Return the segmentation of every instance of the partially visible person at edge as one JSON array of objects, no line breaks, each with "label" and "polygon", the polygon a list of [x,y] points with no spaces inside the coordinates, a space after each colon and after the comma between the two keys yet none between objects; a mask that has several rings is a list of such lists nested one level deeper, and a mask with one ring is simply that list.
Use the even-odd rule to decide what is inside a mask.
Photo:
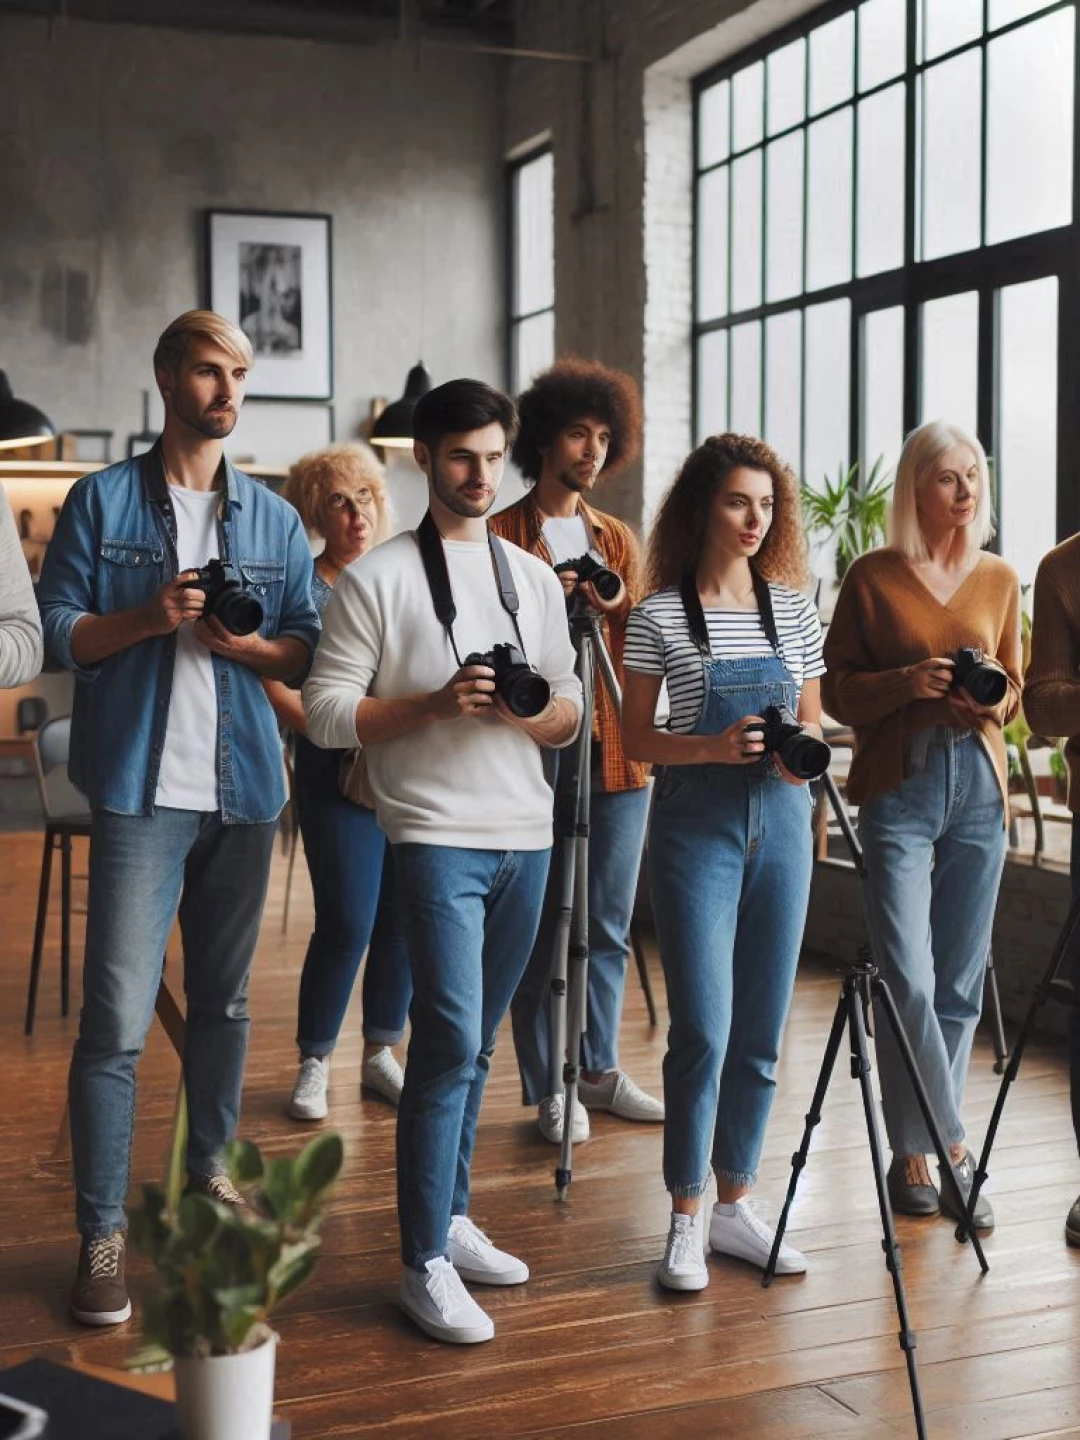
[{"label": "partially visible person at edge", "polygon": [[28,683],[40,673],[43,661],[43,644],[40,618],[33,584],[22,549],[13,513],[4,487],[0,483],[0,688],[14,688]]},{"label": "partially visible person at edge", "polygon": [[[888,544],[855,560],[844,577],[825,645],[824,703],[828,713],[854,729],[855,749],[847,786],[848,799],[859,808],[859,830],[867,871],[863,897],[876,960],[894,998],[965,1201],[974,1181],[974,1161],[965,1144],[962,1101],[971,1045],[979,1017],[994,911],[1007,843],[1007,770],[1002,728],[1017,711],[1021,687],[1018,579],[1009,565],[983,548],[994,533],[986,456],[979,441],[955,426],[936,420],[910,433],[901,452],[893,494]],[[949,1190],[934,1186],[925,1156],[934,1147],[891,1031],[878,1025],[877,1052],[886,1129],[893,1155],[888,1174],[889,1199],[900,1214],[959,1217]],[[1001,670],[1002,699],[996,704],[978,703],[957,677],[959,651],[978,650]],[[982,1231],[994,1228],[990,1200],[980,1195],[973,1222]]]},{"label": "partially visible person at edge", "polygon": [[[411,1033],[398,1119],[397,1193],[402,1263],[399,1304],[421,1330],[446,1343],[469,1344],[492,1339],[495,1325],[463,1283],[518,1285],[530,1276],[525,1262],[495,1246],[469,1216],[470,1175],[479,1111],[498,1028],[532,949],[540,914],[552,844],[552,795],[543,773],[541,747],[571,744],[580,723],[581,701],[561,586],[549,566],[489,534],[485,518],[498,492],[517,414],[509,398],[477,380],[455,380],[433,389],[418,402],[414,416],[414,456],[427,477],[429,509],[417,531],[399,534],[343,571],[326,614],[326,629],[303,693],[310,739],[326,747],[364,746],[380,824],[393,846],[399,905],[412,971]],[[535,715],[517,716],[495,688],[495,670],[483,659],[495,644],[513,644],[550,684],[550,696]]]},{"label": "partially visible person at edge", "polygon": [[[77,1223],[83,1241],[70,1308],[77,1321],[95,1326],[119,1323],[132,1313],[125,1280],[125,1214],[135,1102],[135,1070],[152,1016],[168,935],[179,914],[187,1024],[183,1068],[189,1123],[186,1158],[190,1187],[223,1203],[244,1204],[224,1171],[222,1151],[237,1131],[249,1023],[246,988],[263,907],[277,819],[286,799],[280,737],[261,681],[303,677],[317,642],[320,622],[311,599],[312,559],[296,510],[225,460],[222,446],[237,422],[253,354],[246,336],[220,315],[193,310],[169,324],[152,360],[166,415],[161,438],[148,453],[80,479],[67,495],[37,589],[49,655],[76,675],[69,774],[91,804],[92,820],[82,1009],[69,1086]],[[211,559],[231,565],[234,579],[261,608],[262,622],[250,635],[233,634],[190,582]]]},{"label": "partially visible person at edge", "polygon": [[[569,604],[582,604],[602,616],[602,632],[621,686],[626,622],[632,604],[640,598],[640,552],[632,530],[619,519],[595,510],[584,497],[635,458],[640,446],[642,403],[631,376],[590,361],[568,356],[540,375],[518,401],[520,423],[512,458],[531,488],[522,500],[491,517],[492,530],[553,566],[586,557],[616,573],[622,583],[617,594],[606,599],[573,569],[560,574]],[[616,707],[597,672],[590,776],[591,794],[588,858],[588,941],[587,1022],[583,1037],[578,1094],[586,1109],[575,1108],[573,1139],[579,1142],[589,1137],[588,1109],[602,1110],[626,1120],[660,1122],[664,1115],[663,1102],[643,1092],[618,1065],[618,1036],[624,996],[630,928],[648,809],[647,768],[624,756]],[[559,904],[559,866],[552,866],[537,943],[510,1008],[524,1103],[538,1106],[539,1131],[553,1144],[562,1141],[564,1093],[553,1087],[553,1058],[560,1074],[564,1057],[551,1057],[550,971]],[[557,784],[558,752],[551,752],[550,779]]]},{"label": "partially visible person at edge", "polygon": [[[412,982],[397,915],[391,853],[372,809],[344,797],[340,773],[348,751],[319,749],[306,738],[306,720],[299,690],[271,679],[263,682],[279,721],[293,734],[295,803],[314,897],[315,927],[309,942],[300,979],[297,1028],[299,1070],[287,1110],[293,1118],[311,1122],[325,1117],[331,1060],[363,957],[368,952],[363,985],[363,1043],[361,1086],[397,1104],[404,1076],[392,1048],[403,1038]],[[297,510],[308,532],[325,542],[315,561],[312,596],[321,618],[343,568],[389,536],[391,519],[384,472],[373,451],[366,444],[338,444],[302,457],[292,469],[282,494]]]},{"label": "partially visible person at edge", "polygon": [[[673,1210],[658,1279],[668,1290],[697,1291],[708,1285],[702,1200],[712,1169],[718,1189],[706,1232],[710,1250],[765,1267],[775,1236],[750,1201],[775,1088],[775,1074],[805,923],[812,863],[811,800],[806,783],[787,772],[777,754],[766,754],[763,727],[767,708],[784,706],[820,739],[821,628],[814,605],[799,591],[808,581],[797,485],[792,472],[766,443],[748,436],[723,434],[709,438],[689,456],[661,504],[649,544],[648,597],[631,612],[627,632],[623,740],[629,757],[662,765],[649,830],[649,881],[671,1020],[665,1066],[664,1178]],[[779,1250],[777,1274],[805,1271],[805,1258],[786,1242]],[[671,707],[666,729],[653,723],[660,689],[665,682]]]},{"label": "partially visible person at edge", "polygon": [[[1036,734],[1068,737],[1065,753],[1068,769],[1068,801],[1072,816],[1071,876],[1074,898],[1080,894],[1080,535],[1073,536],[1044,557],[1036,573],[1031,657],[1025,678],[1024,701],[1025,717]],[[1071,1106],[1074,1131],[1080,1152],[1080,1004],[1074,1003],[1068,1018]],[[1065,1220],[1065,1236],[1069,1245],[1080,1247],[1080,1197],[1076,1198]],[[1075,993],[1080,997],[1080,968],[1074,968],[1071,978]]]}]

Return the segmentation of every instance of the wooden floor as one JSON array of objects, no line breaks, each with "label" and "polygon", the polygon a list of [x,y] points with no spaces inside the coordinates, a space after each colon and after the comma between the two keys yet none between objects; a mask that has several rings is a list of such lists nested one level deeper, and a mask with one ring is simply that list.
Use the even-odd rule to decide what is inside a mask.
[{"label": "wooden floor", "polygon": [[[532,1267],[528,1286],[482,1296],[498,1327],[493,1344],[461,1349],[430,1343],[398,1315],[394,1302],[397,1274],[393,1155],[394,1111],[378,1101],[358,1098],[359,1024],[353,1014],[335,1060],[331,1120],[347,1138],[347,1170],[325,1229],[325,1252],[315,1278],[281,1313],[277,1403],[298,1437],[380,1435],[448,1440],[527,1435],[634,1440],[904,1436],[915,1434],[890,1282],[885,1269],[859,1093],[841,1057],[793,1215],[790,1237],[809,1256],[809,1273],[761,1289],[756,1272],[733,1261],[710,1261],[711,1284],[700,1296],[671,1296],[653,1280],[669,1209],[660,1177],[660,1130],[596,1118],[593,1139],[577,1149],[569,1202],[554,1202],[554,1154],[520,1104],[512,1049],[503,1039],[482,1115],[474,1172],[473,1217]],[[981,1279],[971,1248],[957,1246],[945,1221],[899,1221],[930,1434],[935,1437],[1080,1436],[1080,1252],[1064,1247],[1062,1221],[1080,1186],[1062,1051],[1038,1045],[1030,1051],[1006,1111],[989,1185],[1000,1224],[985,1244],[991,1272]],[[4,1081],[0,1165],[0,1363],[36,1354],[118,1366],[138,1341],[134,1324],[101,1334],[80,1329],[67,1318],[66,1300],[76,1253],[67,1167],[51,1158],[76,1019],[59,1020],[56,950],[49,951],[37,1033],[23,1040],[22,1011],[39,857],[38,836],[0,835],[0,1020]],[[255,970],[243,1132],[273,1152],[290,1150],[308,1133],[282,1114],[292,1076],[296,982],[311,915],[306,876],[298,863],[289,935],[280,936],[285,865],[278,856]],[[828,967],[806,962],[800,975],[758,1193],[767,1215],[777,1214],[835,1004],[838,986]],[[160,1178],[177,1078],[176,1060],[156,1025],[141,1070],[133,1181]],[[623,1063],[643,1085],[658,1087],[664,1031],[649,1032],[640,991],[631,978],[622,1035]],[[972,1064],[967,1118],[979,1142],[999,1083],[982,1042]],[[131,1266],[135,1303],[151,1279],[137,1258]]]}]

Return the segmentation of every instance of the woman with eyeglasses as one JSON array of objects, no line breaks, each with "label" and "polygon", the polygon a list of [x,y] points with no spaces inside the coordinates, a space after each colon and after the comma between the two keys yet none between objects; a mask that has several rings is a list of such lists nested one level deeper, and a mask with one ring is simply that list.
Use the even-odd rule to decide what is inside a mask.
[{"label": "woman with eyeglasses", "polygon": [[[373,810],[344,797],[339,784],[344,751],[319,749],[306,739],[306,723],[299,691],[269,680],[264,686],[278,719],[295,735],[294,781],[297,810],[314,897],[315,927],[309,942],[300,982],[297,1035],[299,1070],[287,1110],[293,1118],[310,1121],[326,1117],[330,1061],[365,951],[369,950],[363,985],[363,1052],[360,1085],[397,1104],[404,1076],[392,1048],[402,1039],[411,993],[410,968],[397,918],[390,851]],[[303,456],[292,469],[282,494],[296,507],[308,531],[325,542],[314,563],[313,598],[321,617],[341,571],[389,535],[390,513],[383,470],[369,446],[350,442]]]}]

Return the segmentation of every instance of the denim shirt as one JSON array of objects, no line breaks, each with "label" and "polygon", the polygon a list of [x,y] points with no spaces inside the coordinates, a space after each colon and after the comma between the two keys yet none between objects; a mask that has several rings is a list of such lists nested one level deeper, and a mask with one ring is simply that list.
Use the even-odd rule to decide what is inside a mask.
[{"label": "denim shirt", "polygon": [[[46,555],[37,589],[47,652],[52,662],[76,673],[69,762],[69,776],[93,807],[128,815],[152,815],[170,705],[176,646],[176,633],[148,638],[87,667],[77,664],[70,648],[75,625],[86,614],[102,615],[143,606],[160,586],[177,576],[176,525],[157,445],[146,454],[81,478],[67,495]],[[259,632],[264,638],[297,637],[313,652],[321,628],[311,593],[313,568],[309,545],[295,509],[225,461],[226,484],[220,526],[230,560],[265,611]],[[218,708],[217,733],[206,735],[206,744],[216,747],[220,810],[224,824],[274,821],[286,800],[281,744],[274,715],[257,674],[251,668],[212,653]]]}]

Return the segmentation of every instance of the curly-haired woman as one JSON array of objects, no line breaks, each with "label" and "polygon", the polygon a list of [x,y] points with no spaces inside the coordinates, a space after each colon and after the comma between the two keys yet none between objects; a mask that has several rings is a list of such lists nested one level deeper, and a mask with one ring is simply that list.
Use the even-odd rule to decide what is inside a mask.
[{"label": "curly-haired woman", "polygon": [[[315,925],[304,960],[299,993],[297,1039],[301,1063],[287,1111],[298,1120],[325,1118],[330,1062],[364,952],[370,948],[363,984],[363,1031],[362,1084],[396,1104],[404,1076],[391,1047],[402,1039],[411,991],[410,967],[397,919],[390,851],[373,811],[342,796],[339,783],[343,751],[320,749],[306,739],[306,722],[299,691],[277,682],[263,682],[278,718],[295,735],[295,797],[315,903]],[[283,494],[298,511],[307,529],[325,542],[315,562],[313,598],[321,617],[342,569],[389,535],[390,514],[383,470],[368,446],[354,443],[337,445],[303,456],[291,470]]]},{"label": "curly-haired woman", "polygon": [[[701,1202],[712,1166],[718,1183],[707,1238],[711,1249],[765,1266],[774,1238],[746,1197],[755,1180],[806,915],[812,859],[809,793],[764,746],[761,722],[767,706],[785,706],[818,735],[821,632],[816,610],[798,589],[805,581],[805,550],[795,478],[769,445],[750,437],[725,433],[707,440],[689,456],[659,509],[649,548],[649,595],[630,615],[626,641],[623,734],[627,755],[662,765],[649,832],[649,878],[671,1019],[665,1062],[664,1178],[673,1200],[670,1231],[657,1278],[672,1290],[700,1290],[708,1283]],[[777,1273],[798,1273],[806,1269],[805,1257],[786,1244],[780,1248]],[[653,717],[663,682],[671,705],[666,729],[656,728]]]},{"label": "curly-haired woman", "polygon": [[[980,442],[954,426],[932,421],[909,435],[897,466],[888,545],[857,559],[845,576],[825,646],[828,674],[823,692],[829,713],[854,728],[856,747],[847,787],[848,798],[860,806],[859,827],[867,869],[864,899],[876,958],[894,996],[965,1200],[972,1186],[974,1165],[964,1143],[961,1103],[973,1034],[980,1014],[985,965],[1006,845],[1006,759],[1002,729],[1017,710],[1021,685],[1018,579],[1011,566],[982,549],[993,533],[987,461]],[[877,1048],[884,1115],[893,1155],[887,1182],[893,1208],[907,1214],[957,1214],[952,1198],[932,1184],[925,1157],[933,1144],[888,1027],[878,1027]],[[1002,667],[999,702],[981,705],[957,680],[957,653],[978,649]],[[993,1229],[991,1203],[981,1194],[973,1219],[979,1229]]]}]

